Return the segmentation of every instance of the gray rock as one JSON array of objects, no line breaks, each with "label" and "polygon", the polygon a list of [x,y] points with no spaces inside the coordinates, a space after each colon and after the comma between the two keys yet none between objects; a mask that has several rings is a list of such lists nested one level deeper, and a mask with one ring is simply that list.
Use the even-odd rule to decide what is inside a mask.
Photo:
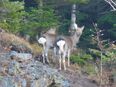
[{"label": "gray rock", "polygon": [[25,60],[32,59],[32,54],[28,53],[19,53],[15,51],[12,51],[8,54],[11,56],[9,57],[14,56],[22,60]]},{"label": "gray rock", "polygon": [[[61,86],[62,87],[68,87],[69,85],[67,80],[65,80],[65,79],[60,73],[59,74],[57,69],[53,69],[46,65],[46,66],[39,62],[35,62],[37,63],[32,64],[34,63],[29,63],[31,64],[27,65],[28,67],[26,72],[32,77],[32,84],[33,84],[37,83],[35,84],[40,86],[37,87],[46,87],[50,85],[51,83],[52,85],[53,80],[54,80],[56,84],[60,84]],[[33,86],[31,87],[35,87],[37,86]]]},{"label": "gray rock", "polygon": [[13,78],[7,77],[2,77],[0,80],[0,87],[15,87],[16,83],[15,85],[14,82]]},{"label": "gray rock", "polygon": [[8,66],[8,74],[13,75],[17,75],[20,71],[20,67],[18,62],[14,60],[10,61],[10,64]]},{"label": "gray rock", "polygon": [[1,78],[0,81],[0,87],[26,87],[26,80],[18,76],[19,77],[14,76],[16,77],[8,76],[10,77],[7,76],[5,76]]},{"label": "gray rock", "polygon": [[[27,87],[25,86],[29,85],[29,87],[47,87],[53,83],[53,80],[57,86],[58,87],[69,87],[69,84],[67,80],[59,73],[57,69],[49,68],[51,67],[47,65],[43,65],[43,63],[36,61],[33,59],[31,59],[31,61],[27,63],[28,62],[24,62],[20,63],[16,60],[18,59],[14,59],[12,60],[8,58],[6,58],[6,55],[11,55],[11,54],[14,55],[14,54],[16,55],[19,53],[13,52],[10,54],[9,54],[2,55],[2,59],[3,57],[5,61],[6,60],[8,59],[9,61],[7,69],[8,73],[7,71],[8,76],[3,76],[2,80],[1,78],[0,81],[0,87]],[[31,80],[30,81],[30,83],[28,83],[27,79]],[[24,68],[21,68],[22,67]]]}]

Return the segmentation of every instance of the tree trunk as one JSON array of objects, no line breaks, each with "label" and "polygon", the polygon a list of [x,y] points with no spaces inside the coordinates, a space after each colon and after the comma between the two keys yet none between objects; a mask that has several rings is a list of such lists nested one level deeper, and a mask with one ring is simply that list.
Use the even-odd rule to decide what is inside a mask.
[{"label": "tree trunk", "polygon": [[76,31],[74,30],[78,28],[78,27],[76,23],[76,4],[74,4],[72,5],[71,18],[71,23],[70,28],[71,32]]},{"label": "tree trunk", "polygon": [[71,21],[72,23],[76,23],[76,4],[73,4],[72,6],[71,17]]},{"label": "tree trunk", "polygon": [[43,0],[36,0],[37,4],[38,2],[38,7],[43,7]]},{"label": "tree trunk", "polygon": [[102,64],[103,66],[102,62],[103,64],[102,59],[102,53],[101,51],[101,55],[100,68],[100,87],[102,87],[102,77],[103,71],[102,73],[103,69]]},{"label": "tree trunk", "polygon": [[42,7],[43,7],[43,0],[39,0],[39,6]]}]

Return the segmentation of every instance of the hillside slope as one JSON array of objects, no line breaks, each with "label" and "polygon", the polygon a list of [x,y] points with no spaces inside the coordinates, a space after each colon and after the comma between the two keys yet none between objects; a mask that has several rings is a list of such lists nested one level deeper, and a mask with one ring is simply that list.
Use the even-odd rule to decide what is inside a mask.
[{"label": "hillside slope", "polygon": [[67,71],[58,71],[56,67],[56,66],[51,67],[51,65],[46,65],[48,64],[43,65],[40,61],[36,60],[35,60],[34,56],[31,60],[19,61],[18,58],[11,58],[9,55],[10,50],[5,49],[10,47],[8,46],[12,45],[11,44],[16,46],[19,50],[21,48],[19,47],[25,48],[27,52],[31,51],[29,50],[33,51],[31,46],[28,42],[23,39],[16,36],[12,34],[4,33],[0,33],[0,87],[35,87],[98,87],[97,85],[93,83],[88,79],[86,78],[88,77],[82,74],[79,74],[78,70],[77,73],[73,68],[72,70],[70,66]]}]

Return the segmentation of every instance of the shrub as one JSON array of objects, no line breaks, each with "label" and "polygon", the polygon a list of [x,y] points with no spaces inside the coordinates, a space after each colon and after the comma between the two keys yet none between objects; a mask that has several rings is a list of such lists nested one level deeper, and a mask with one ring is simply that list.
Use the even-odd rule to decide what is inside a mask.
[{"label": "shrub", "polygon": [[74,54],[72,55],[71,56],[71,61],[72,63],[76,63],[80,65],[85,65],[86,64],[88,60],[92,59],[92,56],[88,54],[80,55]]}]

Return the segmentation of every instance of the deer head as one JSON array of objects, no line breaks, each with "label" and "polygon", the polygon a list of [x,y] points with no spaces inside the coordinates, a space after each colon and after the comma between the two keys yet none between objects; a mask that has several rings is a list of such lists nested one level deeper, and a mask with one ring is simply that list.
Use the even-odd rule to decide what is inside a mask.
[{"label": "deer head", "polygon": [[76,35],[80,36],[82,33],[84,29],[84,26],[80,27],[77,27],[77,29],[69,30],[69,33],[72,35],[76,34]]},{"label": "deer head", "polygon": [[77,35],[81,35],[84,29],[84,26],[80,27],[79,26],[76,30]]}]

